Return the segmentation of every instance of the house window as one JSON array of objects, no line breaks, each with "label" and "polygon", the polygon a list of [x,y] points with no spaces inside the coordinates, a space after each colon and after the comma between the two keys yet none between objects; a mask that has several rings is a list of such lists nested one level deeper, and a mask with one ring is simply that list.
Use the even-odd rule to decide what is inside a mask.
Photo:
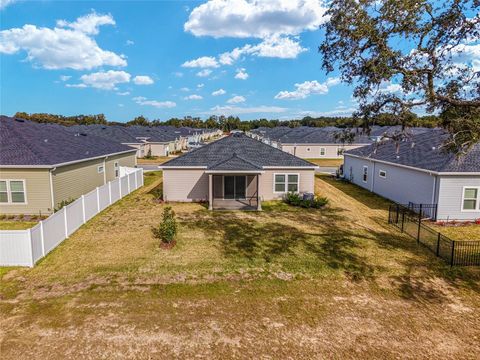
[{"label": "house window", "polygon": [[363,182],[365,182],[365,184],[368,180],[368,166],[364,166],[363,169]]},{"label": "house window", "polygon": [[114,162],[114,169],[116,179],[118,176],[119,178],[119,164],[118,162]]},{"label": "house window", "polygon": [[386,171],[384,170],[379,170],[379,177],[384,178],[386,178]]},{"label": "house window", "polygon": [[326,148],[320,148],[320,156],[325,156],[326,154]]},{"label": "house window", "polygon": [[286,178],[287,177],[283,174],[275,174],[275,192],[285,192]]},{"label": "house window", "polygon": [[99,166],[98,165],[97,170],[99,174],[104,173],[104,166]]},{"label": "house window", "polygon": [[466,187],[465,189],[464,187],[463,198],[463,203],[462,210],[465,211],[473,211],[477,210],[479,202],[480,188],[472,187]]},{"label": "house window", "polygon": [[274,177],[275,182],[274,183],[274,192],[278,193],[293,192],[298,192],[299,190],[299,174],[275,174]]},{"label": "house window", "polygon": [[0,203],[26,203],[25,184],[25,180],[0,180]]}]

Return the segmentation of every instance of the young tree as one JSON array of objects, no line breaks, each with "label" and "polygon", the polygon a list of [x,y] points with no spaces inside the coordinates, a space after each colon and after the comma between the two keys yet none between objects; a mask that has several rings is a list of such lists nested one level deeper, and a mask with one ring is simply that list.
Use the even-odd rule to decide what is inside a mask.
[{"label": "young tree", "polygon": [[449,149],[458,153],[465,150],[479,141],[480,111],[480,75],[474,54],[479,51],[480,33],[480,0],[382,0],[331,0],[327,14],[331,20],[325,24],[326,37],[319,49],[323,57],[323,67],[328,73],[338,67],[343,82],[355,85],[354,96],[359,102],[359,109],[354,115],[354,119],[360,119],[367,131],[372,118],[384,112],[391,112],[398,122],[404,125],[412,118],[412,112],[421,107],[429,112],[440,111],[445,127],[452,133]]}]

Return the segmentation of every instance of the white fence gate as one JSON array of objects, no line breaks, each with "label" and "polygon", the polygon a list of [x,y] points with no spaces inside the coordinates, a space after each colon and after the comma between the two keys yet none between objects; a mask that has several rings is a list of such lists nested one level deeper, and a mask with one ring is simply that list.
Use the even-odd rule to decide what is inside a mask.
[{"label": "white fence gate", "polygon": [[47,254],[72,234],[81,226],[97,214],[120,199],[143,185],[143,168],[126,168],[121,167],[122,176],[82,196],[30,229],[24,230],[0,230],[0,266],[34,266],[36,262]]}]

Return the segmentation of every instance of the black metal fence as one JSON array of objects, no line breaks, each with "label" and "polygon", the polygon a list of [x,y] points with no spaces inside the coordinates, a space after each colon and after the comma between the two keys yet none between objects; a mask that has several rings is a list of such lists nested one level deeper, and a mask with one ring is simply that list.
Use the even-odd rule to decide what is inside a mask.
[{"label": "black metal fence", "polygon": [[[453,240],[429,227],[422,223],[422,219],[425,219],[425,213],[421,211],[419,205],[416,209],[408,205],[404,205],[394,204],[389,207],[389,223],[395,225],[402,232],[406,233],[417,240],[417,243],[422,244],[451,265],[468,266],[476,266],[480,265],[480,240],[472,241],[463,241]],[[422,204],[421,209],[433,209],[434,206]]]}]

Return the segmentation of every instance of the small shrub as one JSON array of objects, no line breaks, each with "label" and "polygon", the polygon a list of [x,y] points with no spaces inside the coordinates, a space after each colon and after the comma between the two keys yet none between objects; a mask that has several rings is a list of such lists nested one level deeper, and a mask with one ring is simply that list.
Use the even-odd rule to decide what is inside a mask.
[{"label": "small shrub", "polygon": [[173,242],[177,233],[177,225],[174,212],[170,206],[168,206],[163,210],[162,221],[156,228],[154,226],[152,229],[153,236],[159,239],[164,243],[169,244]]},{"label": "small shrub", "polygon": [[62,200],[59,204],[58,202],[56,209],[55,207],[54,212],[58,212],[60,210],[64,207],[74,202],[76,200],[72,198],[70,198],[66,200]]},{"label": "small shrub", "polygon": [[163,198],[163,188],[162,186],[158,186],[154,188],[148,193],[152,195],[153,195],[155,200],[162,200]]},{"label": "small shrub", "polygon": [[296,193],[288,192],[284,198],[284,202],[290,205],[299,207],[308,208],[321,208],[328,204],[328,200],[326,197],[322,197],[316,196],[312,199],[304,199],[300,194]]}]

